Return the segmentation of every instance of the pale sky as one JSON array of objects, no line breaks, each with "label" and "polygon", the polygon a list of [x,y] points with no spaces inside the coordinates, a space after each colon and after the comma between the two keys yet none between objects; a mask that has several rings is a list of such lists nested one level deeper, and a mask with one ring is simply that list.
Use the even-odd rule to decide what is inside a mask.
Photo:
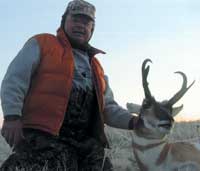
[{"label": "pale sky", "polygon": [[[179,118],[188,119],[200,119],[200,102],[199,98],[200,94],[200,16],[200,0],[109,0],[88,0],[96,6],[96,23],[95,32],[90,42],[94,46],[107,52],[107,55],[98,55],[97,57],[101,62],[104,68],[105,72],[109,77],[110,85],[114,93],[115,100],[122,106],[125,107],[126,102],[132,102],[140,104],[144,96],[141,81],[141,67],[142,61],[146,58],[151,58],[153,62],[148,78],[151,91],[157,100],[163,100],[168,99],[180,89],[182,82],[181,76],[172,73],[179,70],[186,73],[189,83],[195,79],[196,81],[194,85],[180,101],[177,105],[184,103],[184,110],[178,116]],[[1,55],[0,66],[0,84],[8,66],[11,61],[29,38],[36,34],[45,32],[55,34],[60,24],[61,17],[69,1],[59,0],[60,1],[50,0],[22,0],[14,1],[0,0],[0,19],[1,23],[0,30],[0,51]],[[2,112],[0,109],[0,118],[2,118]]]}]

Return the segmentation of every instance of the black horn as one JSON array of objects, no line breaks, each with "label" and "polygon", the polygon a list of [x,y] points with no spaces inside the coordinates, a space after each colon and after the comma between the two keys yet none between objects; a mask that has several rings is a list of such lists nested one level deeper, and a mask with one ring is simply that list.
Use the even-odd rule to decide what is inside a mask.
[{"label": "black horn", "polygon": [[182,96],[183,98],[183,96],[187,91],[194,83],[196,81],[193,81],[187,88],[187,79],[186,75],[182,72],[181,71],[178,71],[174,73],[180,74],[183,78],[183,83],[181,89],[168,101],[168,105],[170,106],[174,106],[172,105],[175,104]]},{"label": "black horn", "polygon": [[151,93],[148,86],[147,78],[149,71],[149,65],[147,66],[145,65],[149,62],[153,63],[152,62],[150,59],[145,59],[142,65],[142,82],[143,86],[146,99],[151,99],[152,98]]}]

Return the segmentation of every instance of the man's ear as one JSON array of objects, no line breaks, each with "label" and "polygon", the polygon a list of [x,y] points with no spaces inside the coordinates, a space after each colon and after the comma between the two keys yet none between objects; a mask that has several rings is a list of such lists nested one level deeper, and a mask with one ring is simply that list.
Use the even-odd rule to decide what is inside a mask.
[{"label": "man's ear", "polygon": [[132,113],[139,114],[140,113],[141,105],[136,104],[132,103],[126,103],[126,106],[129,112]]},{"label": "man's ear", "polygon": [[152,98],[152,100],[147,99],[145,98],[142,103],[142,107],[143,109],[147,109],[151,107],[150,106],[156,101]]},{"label": "man's ear", "polygon": [[95,23],[94,21],[93,26],[91,32],[91,34],[88,41],[89,42],[92,37],[92,36],[94,32],[95,27]]},{"label": "man's ear", "polygon": [[172,108],[172,115],[173,117],[177,115],[183,108],[183,103],[181,106],[175,107]]}]

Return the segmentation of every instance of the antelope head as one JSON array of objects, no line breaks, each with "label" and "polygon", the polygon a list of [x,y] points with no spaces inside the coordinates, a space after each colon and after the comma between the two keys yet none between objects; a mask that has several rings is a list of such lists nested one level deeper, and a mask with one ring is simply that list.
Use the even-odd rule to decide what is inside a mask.
[{"label": "antelope head", "polygon": [[[135,131],[136,133],[146,137],[157,139],[158,138],[162,138],[169,133],[172,127],[173,127],[174,121],[173,117],[181,111],[183,107],[183,105],[182,105],[178,107],[173,107],[174,104],[183,97],[183,96],[187,91],[194,83],[194,80],[188,87],[187,84],[187,79],[186,75],[182,72],[178,71],[174,73],[180,74],[183,78],[183,83],[181,88],[171,99],[160,102],[156,101],[154,97],[152,96],[149,88],[148,85],[147,77],[149,72],[149,65],[147,66],[148,61],[149,62],[153,62],[149,59],[147,59],[143,62],[142,67],[142,81],[145,97],[141,106],[139,114],[139,119],[138,123],[137,128]],[[130,112],[134,112],[134,108],[136,105],[132,103],[127,103],[127,107]]]}]

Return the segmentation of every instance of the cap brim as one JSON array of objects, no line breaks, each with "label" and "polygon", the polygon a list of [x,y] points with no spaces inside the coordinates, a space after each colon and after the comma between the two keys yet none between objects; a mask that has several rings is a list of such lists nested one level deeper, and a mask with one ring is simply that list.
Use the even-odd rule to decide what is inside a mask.
[{"label": "cap brim", "polygon": [[93,21],[95,21],[95,18],[88,14],[83,12],[70,12],[70,14],[75,15],[82,15],[86,16],[92,20]]}]

